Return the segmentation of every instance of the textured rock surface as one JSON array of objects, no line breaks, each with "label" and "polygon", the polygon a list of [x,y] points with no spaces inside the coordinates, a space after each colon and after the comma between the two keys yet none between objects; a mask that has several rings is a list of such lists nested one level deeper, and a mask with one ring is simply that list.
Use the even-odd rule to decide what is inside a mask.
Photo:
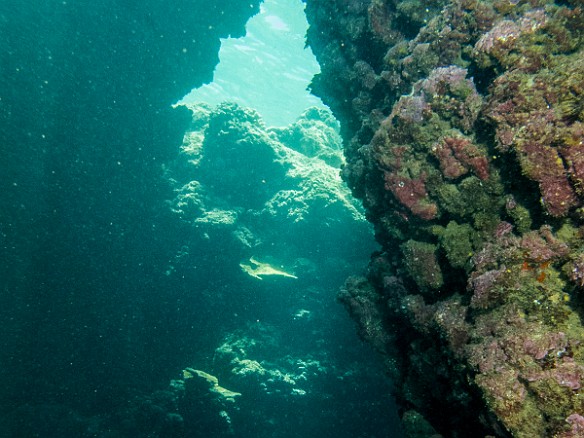
[{"label": "textured rock surface", "polygon": [[[315,108],[310,109],[290,126],[281,128],[267,128],[256,111],[230,103],[225,103],[215,108],[199,105],[192,107],[193,121],[185,136],[180,156],[166,168],[168,177],[174,185],[176,196],[171,202],[171,208],[190,229],[189,233],[205,236],[213,241],[231,241],[231,250],[242,254],[242,263],[248,264],[250,257],[265,262],[266,256],[282,262],[287,261],[287,268],[296,263],[299,270],[306,269],[296,258],[305,252],[302,248],[303,239],[313,240],[314,245],[327,245],[326,241],[334,242],[345,233],[348,227],[368,233],[368,226],[358,201],[353,198],[338,174],[342,160],[341,143],[337,123],[329,112]],[[348,237],[346,246],[335,250],[336,256],[348,256],[359,243],[360,232]],[[303,237],[302,242],[282,236],[282,226],[285,222],[291,236]],[[312,264],[322,264],[317,257],[311,259]],[[324,232],[329,238],[319,238]],[[303,276],[300,270],[295,275]]]},{"label": "textured rock surface", "polygon": [[308,38],[323,71],[313,79],[312,88],[340,119],[346,160],[342,175],[358,198],[362,200],[383,250],[373,255],[366,277],[350,279],[340,297],[359,324],[360,334],[382,354],[403,411],[404,425],[410,436],[427,436],[435,431],[445,436],[569,437],[580,434],[584,378],[584,329],[582,325],[584,226],[581,162],[584,155],[584,51],[584,15],[581,2],[522,2],[462,0],[429,2],[372,0],[306,1],[310,26]]}]

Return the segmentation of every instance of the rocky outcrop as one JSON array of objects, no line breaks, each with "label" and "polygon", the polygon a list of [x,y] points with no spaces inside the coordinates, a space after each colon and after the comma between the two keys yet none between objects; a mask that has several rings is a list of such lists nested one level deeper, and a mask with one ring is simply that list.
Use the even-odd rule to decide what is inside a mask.
[{"label": "rocky outcrop", "polygon": [[584,218],[579,163],[584,150],[582,104],[584,18],[581,2],[510,2],[462,0],[428,3],[375,0],[308,1],[307,13],[311,27],[307,36],[323,71],[313,79],[312,88],[340,119],[346,162],[342,176],[365,207],[383,250],[373,255],[366,278],[350,278],[340,297],[359,324],[359,333],[383,355],[401,407],[409,436],[428,436],[430,425],[443,436],[578,436],[582,434],[584,367],[581,256],[584,246]]},{"label": "rocky outcrop", "polygon": [[[316,255],[318,251],[329,251],[327,244],[334,245],[348,228],[368,233],[361,206],[350,194],[339,175],[342,160],[341,143],[337,123],[328,111],[311,107],[291,126],[279,128],[267,128],[256,111],[230,103],[226,103],[214,108],[202,104],[191,107],[193,118],[190,128],[185,135],[180,156],[166,167],[166,175],[175,188],[175,196],[169,206],[188,229],[191,237],[198,236],[213,242],[229,242],[229,250],[234,253],[232,261],[250,274],[263,263],[266,267],[272,261],[285,264],[278,268],[281,273],[302,277],[302,272],[313,271],[323,261]],[[353,247],[360,245],[360,233],[345,236],[346,245],[334,251],[338,257],[346,257],[353,253]],[[305,244],[306,240],[315,242],[308,252]],[[301,240],[288,238],[290,236],[304,236]]]}]

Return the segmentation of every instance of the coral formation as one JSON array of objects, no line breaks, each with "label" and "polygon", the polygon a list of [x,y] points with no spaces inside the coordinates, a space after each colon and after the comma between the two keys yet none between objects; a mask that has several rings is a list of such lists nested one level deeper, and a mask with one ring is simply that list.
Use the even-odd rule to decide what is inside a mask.
[{"label": "coral formation", "polygon": [[[230,103],[225,103],[214,109],[205,104],[197,104],[190,107],[193,119],[190,130],[185,134],[179,159],[167,168],[167,176],[175,183],[177,196],[171,203],[174,212],[187,222],[215,225],[237,225],[241,220],[240,211],[255,211],[257,215],[279,215],[300,222],[307,218],[309,211],[327,210],[333,212],[328,221],[339,220],[349,214],[353,219],[364,220],[360,207],[351,197],[338,176],[338,169],[343,160],[341,153],[337,122],[324,109],[310,108],[291,126],[280,128],[267,128],[256,111]],[[247,169],[249,177],[243,182],[237,170],[243,167]],[[225,194],[229,196],[230,211],[225,209]]]},{"label": "coral formation", "polygon": [[[191,234],[199,236],[212,246],[214,242],[229,242],[234,255],[229,262],[258,280],[267,275],[276,275],[294,278],[301,273],[294,265],[302,255],[301,242],[288,241],[285,245],[281,230],[282,224],[287,223],[287,233],[326,244],[335,242],[338,236],[346,234],[348,223],[368,233],[369,229],[359,202],[353,198],[339,175],[339,170],[343,161],[338,123],[329,111],[318,108],[310,108],[294,123],[286,127],[268,128],[256,111],[227,102],[214,107],[202,103],[190,105],[192,120],[190,128],[185,134],[179,156],[165,166],[166,177],[175,189],[175,198],[168,201],[169,206]],[[183,263],[188,259],[177,254],[176,261]],[[356,236],[350,238],[355,245],[361,245]],[[168,271],[170,276],[176,267],[174,261]],[[347,254],[354,252],[350,245],[346,246]],[[274,262],[285,265],[286,269],[279,268]]]},{"label": "coral formation", "polygon": [[584,251],[584,124],[584,15],[581,2],[469,0],[422,3],[384,0],[318,2],[307,0],[307,13],[311,26],[307,37],[323,70],[313,79],[312,90],[324,100],[341,122],[346,163],[341,174],[367,211],[367,217],[374,225],[381,252],[373,256],[366,276],[349,279],[339,297],[359,325],[359,333],[382,355],[403,413],[404,426],[408,436],[439,434],[445,436],[578,437],[582,429],[584,370],[583,317]]},{"label": "coral formation", "polygon": [[191,379],[195,380],[199,379],[200,382],[205,382],[204,384],[208,386],[208,390],[222,399],[228,402],[235,402],[236,397],[241,396],[241,393],[231,391],[219,385],[217,377],[200,370],[196,370],[192,368],[188,367],[183,372],[183,380],[188,381]]}]

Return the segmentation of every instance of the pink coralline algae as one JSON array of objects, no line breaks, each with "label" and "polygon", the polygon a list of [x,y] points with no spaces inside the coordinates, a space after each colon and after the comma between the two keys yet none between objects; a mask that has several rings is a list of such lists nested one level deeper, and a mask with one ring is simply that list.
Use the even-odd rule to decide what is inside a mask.
[{"label": "pink coralline algae", "polygon": [[495,124],[496,130],[497,148],[503,153],[513,152],[525,176],[539,184],[542,205],[549,214],[556,217],[566,216],[572,210],[582,205],[584,176],[584,130],[581,122],[573,120],[574,114],[578,114],[581,96],[580,90],[575,93],[569,90],[579,90],[584,79],[584,59],[578,57],[574,62],[563,69],[551,69],[532,74],[518,70],[508,71],[494,82],[492,96],[487,106],[486,114]]},{"label": "pink coralline algae", "polygon": [[548,332],[536,337],[533,336],[523,341],[523,350],[530,356],[539,361],[543,360],[550,352],[557,351],[565,351],[568,345],[565,333],[561,332],[555,332],[557,333]]},{"label": "pink coralline algae", "polygon": [[566,243],[562,242],[554,236],[549,226],[544,226],[539,230],[530,232],[525,234],[519,243],[519,247],[523,252],[525,260],[537,263],[556,261],[565,257],[569,254],[569,248]]},{"label": "pink coralline algae", "polygon": [[577,121],[570,126],[570,132],[564,139],[564,145],[559,148],[559,154],[563,157],[565,166],[567,166],[567,171],[574,186],[576,193],[580,196],[584,195],[584,185],[581,184],[584,180],[584,153],[581,152],[584,150],[584,123]]},{"label": "pink coralline algae", "polygon": [[467,74],[467,70],[453,65],[454,66],[440,67],[432,70],[428,78],[422,81],[421,88],[426,95],[431,97],[436,96],[440,96],[459,91],[462,91],[461,88],[474,88],[474,84],[466,79]]},{"label": "pink coralline algae", "polygon": [[506,222],[500,222],[497,227],[493,236],[496,240],[486,245],[473,256],[472,260],[475,268],[472,279],[479,275],[495,268],[498,269],[506,263],[510,264],[533,263],[537,264],[562,262],[568,256],[570,249],[566,243],[555,237],[550,227],[546,225],[537,230],[530,231],[519,237],[512,233],[512,226]]},{"label": "pink coralline algae", "polygon": [[505,19],[501,20],[495,24],[491,30],[483,35],[476,43],[474,49],[474,56],[483,65],[488,65],[490,61],[489,57],[494,58],[498,63],[506,64],[509,60],[509,54],[516,48],[517,40],[526,35],[533,33],[546,24],[548,18],[542,9],[535,9],[528,12],[516,21]]},{"label": "pink coralline algae", "polygon": [[574,391],[580,389],[584,383],[584,367],[577,364],[571,357],[564,357],[556,361],[552,368],[548,369],[544,369],[537,371],[530,370],[523,373],[522,377],[529,382],[534,382],[543,381],[549,379],[553,379],[559,385]]},{"label": "pink coralline algae", "polygon": [[413,179],[404,176],[400,176],[392,172],[384,172],[386,190],[391,191],[401,204],[409,209],[411,213],[425,220],[430,220],[435,218],[438,210],[436,204],[430,201],[428,195],[425,184],[425,175],[421,175],[419,178]]},{"label": "pink coralline algae", "polygon": [[384,190],[392,194],[399,204],[407,209],[407,214],[411,214],[425,220],[435,219],[439,208],[429,197],[426,187],[426,174],[423,170],[412,176],[411,172],[413,149],[410,145],[398,145],[394,144],[392,120],[390,115],[382,124],[372,140],[371,153],[383,174]]},{"label": "pink coralline algae", "polygon": [[572,255],[570,262],[566,265],[568,277],[577,285],[580,287],[584,287],[584,253],[580,252]]},{"label": "pink coralline algae", "polygon": [[482,309],[490,308],[510,298],[509,289],[519,289],[521,285],[530,279],[538,284],[544,282],[547,275],[545,271],[551,264],[559,264],[565,261],[570,252],[568,245],[555,237],[549,226],[544,226],[537,230],[527,232],[521,237],[514,235],[510,226],[507,222],[501,222],[497,228],[503,228],[503,232],[495,233],[496,241],[487,245],[473,256],[472,261],[475,269],[469,276],[467,287],[468,291],[472,293],[470,304],[471,308]]},{"label": "pink coralline algae", "polygon": [[567,414],[557,414],[557,406],[550,403],[549,397],[564,401],[571,400],[577,404],[579,390],[583,385],[584,368],[571,357],[579,344],[579,340],[573,339],[565,333],[557,331],[551,331],[539,322],[526,320],[514,306],[505,306],[495,315],[483,315],[479,317],[471,340],[466,349],[469,361],[476,369],[475,383],[484,391],[485,399],[493,411],[500,415],[509,430],[518,430],[524,433],[513,436],[553,436],[542,433],[547,416],[554,415],[557,422]]},{"label": "pink coralline algae", "polygon": [[[494,233],[494,236],[498,239],[511,234],[513,230],[513,225],[508,222],[504,221],[501,221],[497,226]],[[509,201],[506,206],[508,210],[510,210],[517,207],[513,205],[513,201]]]},{"label": "pink coralline algae", "polygon": [[429,107],[423,95],[419,96],[402,96],[399,101],[395,104],[389,119],[397,118],[406,123],[420,123],[424,121],[424,115],[429,111]]},{"label": "pink coralline algae", "polygon": [[487,308],[494,299],[494,292],[497,279],[503,274],[505,269],[504,265],[502,269],[488,271],[479,275],[473,275],[469,280],[469,290],[473,290],[473,295],[471,299],[471,307],[476,308]]},{"label": "pink coralline algae", "polygon": [[539,183],[541,194],[541,202],[551,215],[556,216],[563,216],[568,212],[570,208],[578,204],[578,199],[568,179],[563,163],[556,149],[545,145],[533,143],[525,143],[519,151],[519,159],[526,175],[530,178]]},{"label": "pink coralline algae", "polygon": [[466,133],[471,130],[477,118],[482,105],[482,98],[478,93],[472,79],[467,79],[467,70],[457,66],[450,66],[448,67],[440,67],[431,71],[428,78],[417,83],[413,89],[419,89],[433,111],[446,120],[449,120],[452,126]]},{"label": "pink coralline algae", "polygon": [[472,144],[470,140],[463,138],[449,137],[445,137],[433,147],[433,151],[440,163],[440,167],[444,176],[450,179],[456,179],[465,174],[471,169],[481,180],[487,180],[489,176],[489,166],[488,161],[484,153],[482,153],[478,147]]},{"label": "pink coralline algae", "polygon": [[584,417],[579,414],[575,413],[568,416],[565,421],[571,426],[570,430],[566,432],[561,434],[558,438],[580,438],[584,437]]},{"label": "pink coralline algae", "polygon": [[520,29],[516,23],[510,20],[501,20],[488,32],[483,35],[478,41],[475,46],[475,51],[496,55],[495,57],[499,58],[503,53],[507,53],[513,46],[514,41],[519,37]]},{"label": "pink coralline algae", "polygon": [[578,364],[570,357],[564,357],[554,370],[550,370],[549,372],[559,385],[566,387],[574,391],[580,389],[584,383],[584,367]]}]

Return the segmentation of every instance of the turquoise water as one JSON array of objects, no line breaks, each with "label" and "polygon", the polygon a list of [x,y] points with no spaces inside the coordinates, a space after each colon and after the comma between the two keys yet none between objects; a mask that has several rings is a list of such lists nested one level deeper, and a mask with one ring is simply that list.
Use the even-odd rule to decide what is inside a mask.
[{"label": "turquoise water", "polygon": [[194,90],[182,99],[186,103],[200,101],[216,104],[226,101],[232,101],[256,109],[268,125],[277,126],[284,126],[295,121],[307,107],[323,105],[321,101],[306,90],[313,75],[321,71],[310,49],[305,47],[305,36],[307,25],[303,3],[297,0],[269,0],[261,4],[261,13],[249,20],[246,37],[235,39],[231,38],[223,40],[219,56],[220,62],[214,74],[213,82]]},{"label": "turquoise water", "polygon": [[[388,385],[370,350],[356,337],[354,325],[335,298],[347,277],[362,271],[375,247],[372,230],[338,174],[343,161],[337,121],[304,89],[318,67],[303,45],[304,21],[301,2],[265,2],[264,11],[249,23],[247,39],[241,39],[248,18],[260,10],[259,2],[179,0],[171,4],[159,0],[76,2],[45,0],[16,5],[6,1],[0,4],[0,316],[0,437],[41,437],[377,437],[400,436]],[[214,83],[198,90],[196,100],[212,104],[181,106],[172,106],[191,90],[211,81],[220,56]],[[228,98],[243,105],[214,105]]]}]

